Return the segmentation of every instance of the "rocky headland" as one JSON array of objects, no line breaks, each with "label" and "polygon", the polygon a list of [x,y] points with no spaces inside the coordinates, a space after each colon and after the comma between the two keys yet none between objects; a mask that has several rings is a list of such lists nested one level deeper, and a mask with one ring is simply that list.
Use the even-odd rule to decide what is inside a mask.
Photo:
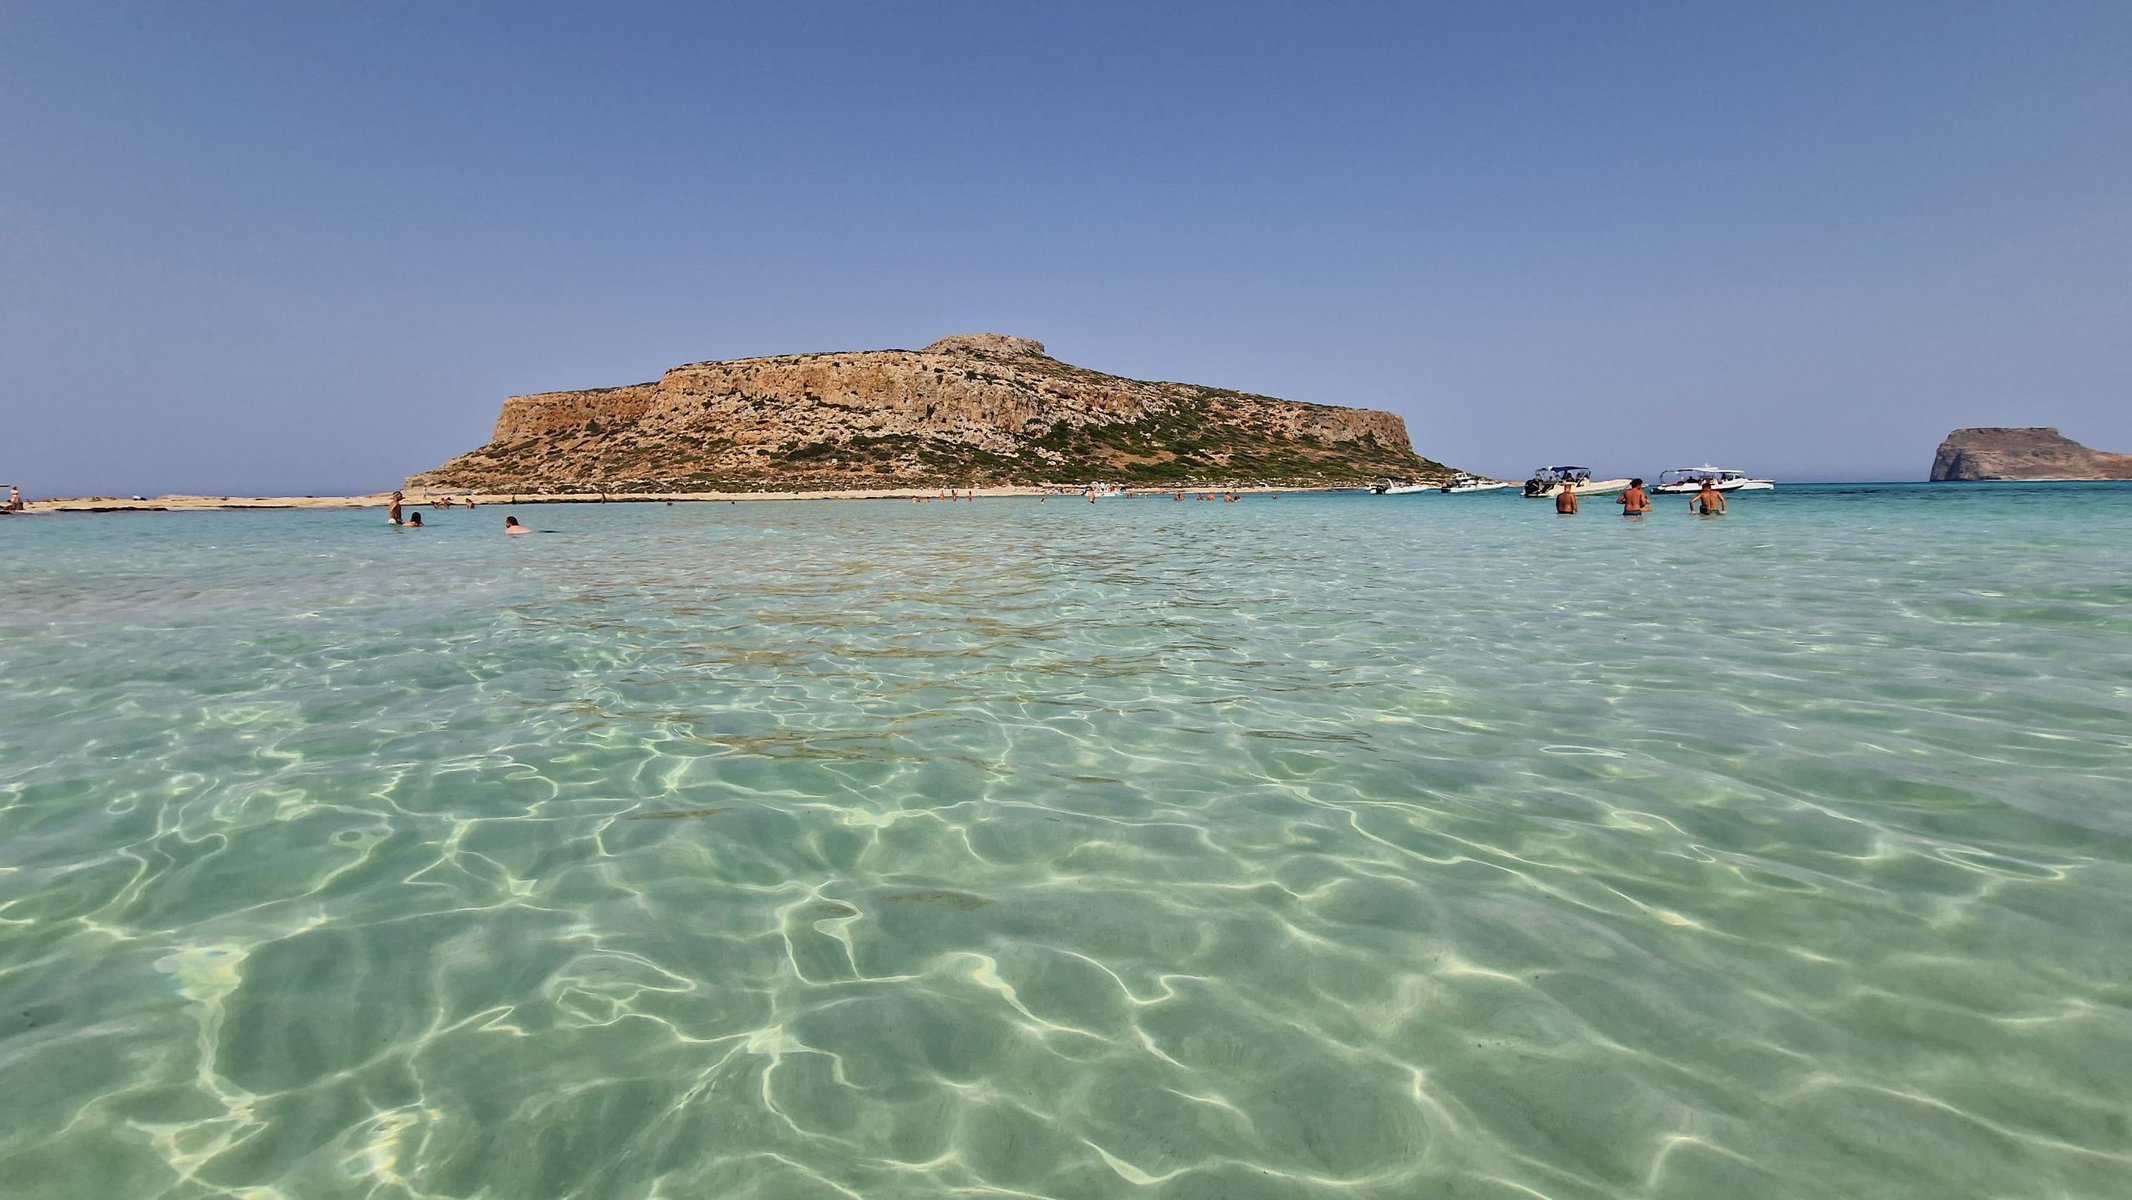
[{"label": "rocky headland", "polygon": [[672,368],[656,381],[622,387],[516,396],[506,399],[488,444],[407,480],[408,489],[496,493],[633,493],[1024,484],[1102,479],[1151,486],[1226,483],[1330,487],[1381,478],[1426,479],[1447,477],[1449,469],[1414,453],[1403,419],[1390,413],[1299,402],[1201,385],[1126,379],[1059,362],[1037,341],[996,333],[946,337],[923,348],[782,356],[689,364]]},{"label": "rocky headland", "polygon": [[1968,427],[1954,430],[1939,446],[1931,470],[1931,481],[2048,480],[2132,480],[2132,456],[2098,451],[2063,436],[2053,427]]}]

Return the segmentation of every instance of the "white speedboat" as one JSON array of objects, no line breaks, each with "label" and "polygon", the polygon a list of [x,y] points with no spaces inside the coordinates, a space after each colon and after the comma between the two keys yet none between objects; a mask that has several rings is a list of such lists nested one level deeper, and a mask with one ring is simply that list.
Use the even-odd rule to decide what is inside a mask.
[{"label": "white speedboat", "polygon": [[1522,487],[1525,498],[1549,498],[1567,489],[1577,495],[1602,494],[1626,490],[1630,483],[1627,478],[1600,480],[1592,480],[1590,468],[1578,466],[1539,467]]},{"label": "white speedboat", "polygon": [[1128,493],[1123,487],[1115,484],[1103,485],[1092,484],[1083,490],[1083,495],[1092,500],[1108,498],[1127,498]]},{"label": "white speedboat", "polygon": [[1752,477],[1741,471],[1704,465],[1700,467],[1676,468],[1662,472],[1653,491],[1660,494],[1690,494],[1700,492],[1704,481],[1710,480],[1718,492],[1773,490],[1776,483],[1772,480]]},{"label": "white speedboat", "polygon": [[1431,490],[1430,485],[1420,483],[1385,480],[1371,486],[1372,493],[1378,495],[1401,495],[1418,493]]},{"label": "white speedboat", "polygon": [[1464,473],[1460,473],[1439,487],[1439,491],[1445,494],[1462,494],[1497,491],[1514,488],[1519,485],[1510,482],[1479,477]]}]

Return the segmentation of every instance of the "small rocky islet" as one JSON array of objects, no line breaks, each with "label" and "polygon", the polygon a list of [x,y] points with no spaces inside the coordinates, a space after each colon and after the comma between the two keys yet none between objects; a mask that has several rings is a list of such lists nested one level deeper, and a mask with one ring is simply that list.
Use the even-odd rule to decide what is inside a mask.
[{"label": "small rocky islet", "polygon": [[1929,476],[1932,482],[1979,481],[2089,481],[2132,480],[2132,456],[2099,451],[2066,437],[2055,427],[1967,427],[1953,430],[1938,448]]}]

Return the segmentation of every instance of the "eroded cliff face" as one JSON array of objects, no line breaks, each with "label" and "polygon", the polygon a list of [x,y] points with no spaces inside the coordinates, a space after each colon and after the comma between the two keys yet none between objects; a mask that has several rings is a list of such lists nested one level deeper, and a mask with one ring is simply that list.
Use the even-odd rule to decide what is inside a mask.
[{"label": "eroded cliff face", "polygon": [[1130,380],[1060,363],[1035,341],[998,334],[967,334],[942,339],[922,349],[785,356],[690,364],[672,368],[657,382],[617,388],[512,397],[506,401],[489,444],[407,481],[410,488],[497,492],[667,491],[1075,481],[1096,478],[1155,484],[1196,482],[1341,483],[1383,477],[1436,478],[1449,471],[1414,454],[1402,419],[1389,413],[1309,404],[1197,385]]},{"label": "eroded cliff face", "polygon": [[2101,480],[2132,479],[2132,456],[2101,452],[2064,437],[2053,427],[1972,427],[1954,430],[1939,446],[1931,471],[1931,481],[2039,480]]},{"label": "eroded cliff face", "polygon": [[595,420],[617,426],[636,421],[649,410],[657,395],[660,384],[652,382],[623,387],[534,394],[507,398],[492,433],[492,442],[497,443],[556,434],[575,429]]}]

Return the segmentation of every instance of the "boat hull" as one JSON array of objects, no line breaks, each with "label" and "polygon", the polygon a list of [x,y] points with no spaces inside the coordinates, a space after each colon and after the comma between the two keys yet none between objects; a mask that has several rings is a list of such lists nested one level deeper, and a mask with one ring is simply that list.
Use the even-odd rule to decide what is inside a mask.
[{"label": "boat hull", "polygon": [[[1571,490],[1578,495],[1596,495],[1625,491],[1630,486],[1630,480],[1629,479],[1595,480],[1574,486]],[[1563,490],[1564,485],[1557,484],[1543,491],[1525,494],[1527,499],[1541,499],[1552,498]]]}]

